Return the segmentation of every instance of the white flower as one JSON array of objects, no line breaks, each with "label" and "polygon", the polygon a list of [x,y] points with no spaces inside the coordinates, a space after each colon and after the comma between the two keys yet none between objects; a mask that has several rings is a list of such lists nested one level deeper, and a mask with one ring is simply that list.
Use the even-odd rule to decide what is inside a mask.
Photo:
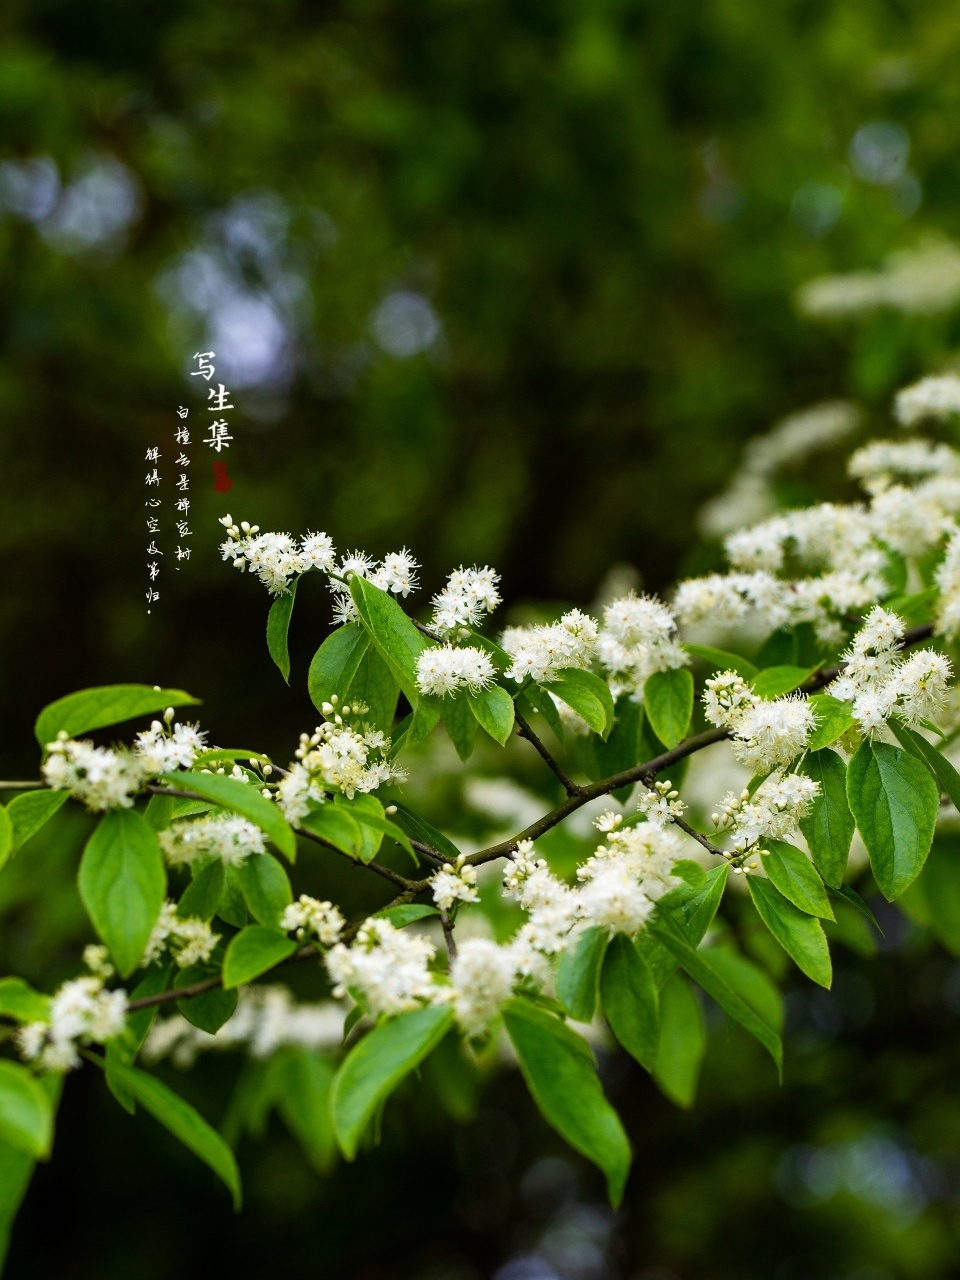
[{"label": "white flower", "polygon": [[611,689],[614,697],[627,692],[640,701],[644,683],[652,672],[674,669],[689,664],[689,656],[676,639],[676,621],[671,611],[659,600],[631,592],[625,596],[614,600],[604,609],[604,623],[598,637],[596,656],[610,678]]},{"label": "white flower", "polygon": [[23,1057],[36,1062],[41,1070],[59,1072],[70,1070],[81,1064],[77,1046],[92,1043],[104,1044],[123,1032],[125,1024],[127,996],[124,990],[105,991],[102,976],[93,975],[65,982],[52,997],[49,1020],[26,1025],[17,1034],[17,1045]]},{"label": "white flower", "polygon": [[401,551],[388,554],[370,576],[372,581],[383,590],[406,597],[419,586],[416,572],[420,565],[404,547]]},{"label": "white flower", "polygon": [[169,772],[178,769],[190,769],[198,754],[204,749],[206,734],[195,725],[176,723],[169,731],[161,721],[155,719],[149,729],[138,734],[134,742],[134,749],[147,773]]},{"label": "white flower", "polygon": [[179,1015],[154,1022],[141,1054],[146,1062],[154,1062],[169,1056],[177,1067],[186,1068],[192,1065],[198,1053],[210,1050],[228,1051],[246,1047],[254,1059],[266,1059],[284,1045],[295,1045],[323,1052],[339,1049],[343,1042],[344,1009],[333,1002],[297,1003],[288,988],[280,984],[259,984],[240,989],[236,1012],[214,1035],[200,1030]]},{"label": "white flower", "polygon": [[897,393],[894,408],[895,417],[903,427],[912,427],[925,418],[944,420],[960,412],[960,377],[954,374],[926,377]]},{"label": "white flower", "polygon": [[443,912],[448,912],[456,901],[471,902],[479,902],[479,895],[476,888],[477,871],[474,866],[467,864],[457,869],[450,867],[442,867],[431,879],[431,889],[435,904]]},{"label": "white flower", "polygon": [[420,654],[417,664],[417,685],[421,693],[443,697],[464,689],[473,694],[489,686],[495,677],[496,672],[489,655],[480,648],[472,647],[457,648],[449,644],[427,648]]},{"label": "white flower", "polygon": [[746,711],[760,701],[743,678],[736,671],[725,671],[705,681],[703,697],[705,716],[709,722],[719,727],[731,728],[741,719]]},{"label": "white flower", "polygon": [[776,769],[761,783],[752,796],[745,789],[739,796],[729,792],[721,803],[721,812],[713,815],[715,824],[720,831],[729,831],[734,850],[741,853],[751,848],[765,837],[785,839],[797,832],[799,822],[807,813],[820,791],[820,784],[804,775],[792,774],[784,775]]},{"label": "white flower", "polygon": [[250,856],[266,853],[266,844],[263,832],[255,824],[239,815],[206,815],[195,820],[177,822],[159,832],[157,837],[166,860],[170,866],[185,866],[207,857],[214,857],[229,865],[239,865]]},{"label": "white flower", "polygon": [[132,807],[135,797],[145,780],[142,762],[130,751],[96,747],[90,741],[75,741],[62,735],[47,747],[49,754],[42,767],[44,778],[50,788],[67,791],[93,811]]},{"label": "white flower", "polygon": [[298,901],[287,906],[282,914],[279,924],[280,929],[288,932],[295,931],[298,939],[303,939],[307,933],[313,933],[324,946],[331,946],[338,941],[345,924],[342,914],[330,901],[322,901],[304,894],[299,897]]},{"label": "white flower", "polygon": [[453,993],[453,1006],[457,1021],[468,1037],[482,1032],[499,1013],[503,1005],[510,996],[517,976],[514,955],[509,947],[501,947],[485,938],[470,938],[460,944],[456,958],[451,967],[450,980]]},{"label": "white flower", "polygon": [[333,569],[335,562],[335,553],[331,538],[325,533],[303,535],[300,541],[300,562],[303,568],[316,568],[329,573]]},{"label": "white flower", "polygon": [[338,942],[326,955],[325,962],[337,997],[356,992],[372,1014],[391,1015],[411,1010],[432,998],[434,985],[428,966],[435,956],[434,945],[423,936],[394,928],[387,920],[374,917],[365,921],[351,947]]},{"label": "white flower", "polygon": [[588,667],[598,639],[598,628],[595,620],[578,610],[572,610],[562,616],[559,622],[550,626],[518,627],[508,628],[501,637],[502,647],[511,655],[513,662],[506,672],[507,677],[519,682],[529,676],[536,682],[550,681],[561,669]]},{"label": "white flower", "polygon": [[816,722],[813,710],[805,699],[797,697],[784,697],[769,701],[760,701],[746,711],[736,723],[731,742],[736,759],[758,772],[789,763],[803,750]]},{"label": "white flower", "polygon": [[654,784],[642,792],[638,800],[637,806],[640,811],[645,814],[649,822],[661,826],[673,821],[684,813],[686,807],[668,779]]},{"label": "white flower", "polygon": [[291,765],[288,776],[281,780],[277,793],[278,803],[289,821],[298,822],[308,813],[311,804],[323,803],[327,789],[338,790],[350,799],[357,793],[368,793],[391,781],[403,781],[405,772],[388,758],[392,740],[379,732],[371,735],[369,726],[364,724],[359,730],[345,722],[344,715],[355,713],[362,714],[367,710],[359,704],[343,708],[343,715],[330,704],[324,704],[332,718],[316,728],[312,735],[302,734],[296,753],[299,762]]},{"label": "white flower", "polygon": [[890,255],[879,271],[863,271],[817,278],[804,285],[798,293],[798,302],[802,311],[811,317],[824,319],[861,314],[887,307],[910,314],[932,314],[952,308],[960,297],[960,251],[948,240],[932,239],[914,248]]},{"label": "white flower", "polygon": [[943,560],[937,569],[935,580],[941,596],[937,608],[937,631],[951,640],[960,634],[960,530],[955,530],[950,537]]},{"label": "white flower", "polygon": [[221,935],[215,934],[209,922],[195,917],[180,917],[177,913],[177,903],[167,900],[163,905],[146,946],[142,962],[145,967],[160,959],[165,951],[169,951],[181,969],[208,962]]},{"label": "white flower", "polygon": [[444,589],[433,598],[434,612],[430,628],[449,638],[465,637],[471,630],[476,630],[487,614],[492,612],[501,601],[498,591],[499,575],[486,565],[482,569],[475,567],[459,568],[451,574]]}]

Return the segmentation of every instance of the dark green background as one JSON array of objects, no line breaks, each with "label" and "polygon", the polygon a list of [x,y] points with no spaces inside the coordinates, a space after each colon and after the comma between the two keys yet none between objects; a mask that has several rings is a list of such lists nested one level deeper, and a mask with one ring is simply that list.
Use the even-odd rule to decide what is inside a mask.
[{"label": "dark green background", "polygon": [[[33,772],[32,719],[43,702],[79,686],[132,679],[184,686],[205,699],[203,719],[218,742],[267,748],[283,758],[312,716],[302,676],[329,616],[320,580],[305,582],[294,621],[292,690],[286,689],[264,653],[265,591],[219,563],[216,520],[225,510],[269,528],[328,530],[339,547],[382,553],[404,543],[423,560],[424,600],[455,563],[493,563],[509,608],[530,600],[589,602],[611,563],[632,563],[652,588],[666,587],[681,569],[714,564],[717,550],[696,546],[696,508],[727,480],[745,440],[786,412],[829,396],[856,395],[880,422],[892,390],[949,351],[959,335],[951,317],[814,327],[794,311],[793,290],[815,273],[869,267],[931,230],[960,235],[960,14],[947,0],[677,0],[289,3],[245,0],[9,0],[0,14],[0,159],[50,156],[67,183],[96,155],[118,159],[138,189],[141,211],[119,244],[77,251],[13,212],[0,217],[0,659],[5,770]],[[636,1170],[602,1265],[582,1241],[603,1236],[597,1179],[575,1160],[581,1210],[566,1209],[566,1278],[869,1280],[956,1274],[958,1105],[955,971],[921,941],[893,927],[889,953],[828,996],[796,993],[786,1087],[779,1092],[743,1040],[717,1029],[704,1105],[683,1118],[625,1063],[605,1068],[637,1149]],[[281,1135],[241,1154],[251,1208],[235,1221],[204,1171],[141,1120],[128,1121],[84,1074],[69,1085],[56,1161],[33,1186],[11,1255],[10,1276],[174,1276],[214,1269],[240,1276],[482,1278],[533,1243],[564,1198],[556,1165],[550,1195],[535,1190],[534,1161],[560,1151],[509,1074],[493,1085],[476,1122],[460,1129],[433,1114],[426,1090],[395,1110],[380,1152],[322,1185]],[[196,315],[171,305],[170,271],[198,251],[230,272],[231,288],[281,298],[292,346],[285,380],[236,391],[228,500],[213,493],[209,451],[194,444],[194,554],[178,574],[172,570],[172,488],[164,493],[166,552],[161,603],[145,616],[144,452],[151,443],[171,448],[177,403],[205,412],[185,369],[206,335]],[[894,209],[888,189],[851,176],[846,149],[855,130],[877,119],[906,128],[924,200],[909,218]],[[78,925],[67,895],[55,920],[37,918],[28,877],[5,903],[6,954],[19,956],[44,935],[34,970],[74,964]],[[426,298],[443,331],[430,350],[401,359],[377,345],[370,316],[397,291]],[[807,183],[832,184],[844,197],[836,225],[815,235],[794,194]],[[230,1068],[218,1061],[199,1070],[195,1097],[215,1116]],[[794,501],[817,493],[817,470],[789,481]],[[267,237],[238,248],[237,217]],[[813,1158],[815,1195],[792,1170]]]}]

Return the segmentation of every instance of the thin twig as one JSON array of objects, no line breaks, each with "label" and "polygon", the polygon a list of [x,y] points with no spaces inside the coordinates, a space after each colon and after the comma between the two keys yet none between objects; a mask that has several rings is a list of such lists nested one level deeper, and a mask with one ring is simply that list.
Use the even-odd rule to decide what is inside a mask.
[{"label": "thin twig", "polygon": [[451,966],[455,962],[457,955],[457,950],[451,922],[446,912],[440,912],[440,920],[443,933]]}]

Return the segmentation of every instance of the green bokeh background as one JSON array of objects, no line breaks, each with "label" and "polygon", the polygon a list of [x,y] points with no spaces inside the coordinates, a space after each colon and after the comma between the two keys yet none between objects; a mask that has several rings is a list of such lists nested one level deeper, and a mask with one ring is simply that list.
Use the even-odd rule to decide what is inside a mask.
[{"label": "green bokeh background", "polygon": [[[216,519],[226,511],[269,528],[327,530],[341,549],[411,547],[423,563],[423,601],[457,563],[494,563],[502,574],[506,616],[532,601],[590,602],[611,564],[632,564],[651,589],[718,558],[696,535],[696,509],[726,483],[747,439],[787,412],[830,396],[854,395],[881,426],[893,389],[951,354],[960,333],[951,315],[815,327],[794,309],[796,286],[820,272],[867,268],[932,231],[960,237],[960,12],[945,0],[674,0],[390,2],[9,0],[0,14],[0,161],[48,157],[65,185],[110,157],[137,212],[111,237],[65,228],[23,209],[0,214],[0,669],[5,777],[36,770],[31,724],[40,705],[79,686],[129,680],[178,685],[204,698],[203,721],[217,742],[265,748],[283,759],[312,717],[303,674],[330,616],[320,582],[303,584],[292,635],[294,678],[288,691],[265,655],[266,594],[219,562]],[[414,1084],[389,1114],[380,1150],[323,1181],[279,1130],[240,1152],[250,1208],[235,1220],[206,1171],[141,1119],[128,1120],[85,1072],[69,1082],[55,1162],[36,1177],[15,1236],[8,1276],[169,1277],[215,1269],[238,1276],[539,1280],[883,1280],[957,1275],[960,1225],[958,971],[892,912],[881,959],[842,958],[836,993],[791,995],[792,1046],[782,1090],[739,1033],[714,1027],[702,1104],[682,1116],[630,1065],[612,1058],[603,1067],[638,1154],[621,1216],[605,1218],[598,1179],[546,1132],[511,1072],[490,1084],[474,1120],[456,1125]],[[214,493],[209,451],[193,444],[193,557],[173,569],[172,479],[165,488],[161,601],[145,614],[144,450],[157,442],[170,456],[177,404],[205,413],[188,361],[216,337],[241,302],[285,342],[236,388],[228,499]],[[74,964],[85,926],[68,882],[82,831],[66,831],[0,894],[4,958],[48,985]],[[847,147],[859,127],[879,119],[907,130],[914,186],[871,183],[851,173]],[[235,1067],[205,1060],[188,1087],[207,1115],[218,1116]],[[817,471],[791,478],[790,498],[807,501],[823,488]],[[383,338],[398,305],[408,328]]]}]

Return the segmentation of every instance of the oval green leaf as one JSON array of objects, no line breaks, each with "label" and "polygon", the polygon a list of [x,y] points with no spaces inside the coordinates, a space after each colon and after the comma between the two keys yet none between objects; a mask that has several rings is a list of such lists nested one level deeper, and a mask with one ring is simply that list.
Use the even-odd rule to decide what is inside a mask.
[{"label": "oval green leaf", "polygon": [[131,684],[96,687],[80,691],[57,700],[43,709],[36,722],[35,731],[37,740],[42,747],[53,741],[62,730],[72,739],[80,734],[162,710],[169,706],[196,705],[201,701],[181,690],[156,688],[146,685]]},{"label": "oval green leaf", "polygon": [[766,856],[762,857],[762,864],[768,878],[790,902],[807,914],[830,920],[835,919],[823,881],[812,863],[801,850],[785,841],[767,838],[761,843]]},{"label": "oval green leaf", "polygon": [[297,948],[297,943],[276,929],[260,925],[250,925],[243,929],[231,941],[226,950],[223,967],[223,985],[226,990],[249,982],[275,966],[292,954]]},{"label": "oval green leaf", "polygon": [[49,1096],[28,1069],[16,1063],[0,1059],[0,1138],[16,1149],[38,1159],[44,1159],[49,1153],[52,1140],[53,1112]]},{"label": "oval green leaf", "polygon": [[889,902],[895,900],[919,875],[930,849],[939,808],[939,788],[926,765],[904,750],[885,743],[866,739],[850,762],[847,771],[847,794],[850,807],[868,852],[877,885]]},{"label": "oval green leaf", "polygon": [[453,1013],[449,1007],[427,1007],[404,1014],[381,1024],[356,1044],[347,1056],[334,1078],[330,1096],[331,1117],[340,1148],[348,1160],[354,1159],[362,1136],[372,1116],[397,1086],[443,1038],[452,1023]]},{"label": "oval green leaf", "polygon": [[509,693],[502,687],[494,685],[467,699],[469,708],[479,725],[500,745],[505,745],[513,729],[515,717],[514,703]]},{"label": "oval green leaf", "polygon": [[266,633],[268,649],[271,657],[280,671],[285,681],[289,684],[290,664],[288,645],[288,632],[299,579],[295,576],[288,591],[278,596],[272,604],[268,614]]},{"label": "oval green leaf", "polygon": [[564,950],[556,967],[555,980],[557,998],[569,1014],[577,1021],[588,1022],[592,1020],[595,1008],[600,971],[610,934],[607,929],[594,926],[582,931],[571,946]]},{"label": "oval green leaf", "polygon": [[78,887],[82,901],[100,938],[108,946],[121,977],[127,977],[138,966],[163,903],[166,886],[166,874],[156,834],[142,816],[134,810],[116,810],[104,815],[86,845],[79,868]]},{"label": "oval green leaf", "polygon": [[558,1018],[528,1001],[515,997],[505,1005],[502,1015],[524,1079],[543,1117],[575,1149],[598,1166],[605,1173],[610,1203],[616,1208],[621,1201],[631,1161],[630,1147],[617,1114],[605,1097],[595,1069],[592,1053],[583,1039]]},{"label": "oval green leaf", "polygon": [[676,746],[686,735],[689,729],[693,710],[694,688],[692,675],[687,668],[677,668],[672,670],[655,672],[649,676],[644,685],[644,703],[648,719],[656,736],[669,748]]},{"label": "oval green leaf", "polygon": [[835,751],[825,748],[808,754],[802,763],[801,772],[820,784],[820,793],[813,803],[806,817],[800,820],[800,828],[808,844],[815,866],[826,883],[834,888],[839,888],[843,881],[855,826],[855,822],[848,803],[846,788],[847,767]]},{"label": "oval green leaf", "polygon": [[649,1071],[654,1067],[659,1033],[658,991],[649,968],[630,939],[619,933],[610,942],[603,960],[600,978],[601,1003],[608,1023],[617,1040],[627,1052]]},{"label": "oval green leaf", "polygon": [[815,982],[828,989],[832,982],[832,967],[828,944],[819,920],[801,911],[783,896],[773,884],[756,876],[746,876],[750,895],[761,919],[775,938],[803,972]]}]

